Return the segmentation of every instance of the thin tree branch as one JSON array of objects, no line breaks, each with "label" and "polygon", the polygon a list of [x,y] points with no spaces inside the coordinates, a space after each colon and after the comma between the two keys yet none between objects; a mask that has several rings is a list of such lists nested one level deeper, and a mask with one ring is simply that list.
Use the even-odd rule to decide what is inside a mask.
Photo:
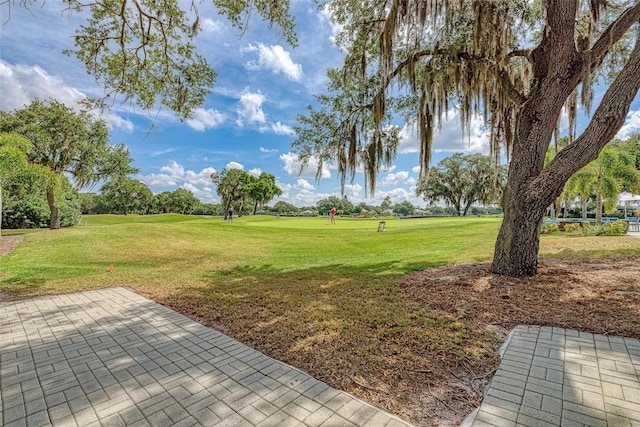
[{"label": "thin tree branch", "polygon": [[630,28],[634,24],[640,22],[640,3],[637,3],[636,5],[626,10],[613,22],[609,26],[601,35],[599,39],[595,42],[590,50],[591,58],[591,69],[595,69],[599,67],[604,59],[611,49],[624,35]]}]

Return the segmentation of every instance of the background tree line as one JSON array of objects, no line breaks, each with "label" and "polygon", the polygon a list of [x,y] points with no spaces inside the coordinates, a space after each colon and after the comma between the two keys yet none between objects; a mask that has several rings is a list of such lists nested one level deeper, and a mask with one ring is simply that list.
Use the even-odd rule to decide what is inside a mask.
[{"label": "background tree line", "polygon": [[[335,207],[340,215],[374,216],[383,215],[409,216],[418,214],[449,215],[466,214],[474,202],[491,203],[497,197],[501,183],[495,176],[489,157],[477,155],[470,156],[456,155],[442,163],[442,175],[452,174],[445,169],[454,167],[456,175],[469,178],[465,183],[442,193],[442,188],[417,187],[433,205],[429,210],[422,210],[405,200],[393,205],[390,197],[386,197],[379,207],[363,202],[355,205],[345,197],[332,196],[320,200],[314,205],[300,208],[280,200],[271,209],[267,204],[282,193],[273,174],[262,173],[257,177],[239,169],[226,169],[211,176],[220,200],[219,204],[202,203],[192,192],[181,188],[154,195],[146,184],[131,177],[139,171],[131,165],[133,161],[126,146],[109,143],[109,134],[105,123],[83,110],[77,111],[55,100],[44,102],[37,100],[23,108],[10,112],[0,112],[0,204],[2,215],[1,223],[3,228],[33,228],[48,227],[54,229],[79,223],[81,214],[140,214],[173,213],[209,215],[226,215],[231,210],[239,215],[261,212],[279,215],[324,214]],[[465,204],[464,210],[452,201],[450,193],[462,190]],[[101,183],[100,193],[80,193],[79,190]],[[440,198],[452,206],[442,207],[435,205]],[[439,173],[440,167],[434,170],[434,177]],[[439,182],[433,178],[432,184]]]}]

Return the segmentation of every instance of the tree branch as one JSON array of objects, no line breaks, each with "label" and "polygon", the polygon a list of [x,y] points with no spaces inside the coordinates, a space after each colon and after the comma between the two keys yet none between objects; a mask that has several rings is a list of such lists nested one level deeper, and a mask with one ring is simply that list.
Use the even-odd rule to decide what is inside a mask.
[{"label": "tree branch", "polygon": [[601,35],[599,39],[595,42],[590,50],[591,58],[591,69],[595,69],[600,66],[605,57],[613,46],[619,41],[630,28],[634,24],[640,22],[640,3],[637,3],[636,5],[627,9],[613,22],[609,26]]},{"label": "tree branch", "polygon": [[[608,89],[585,131],[577,138],[575,142],[562,149],[549,165],[539,176],[530,183],[529,188],[536,189],[551,188],[553,183],[559,183],[563,185],[569,177],[592,161],[596,159],[602,148],[613,139],[624,123],[631,104],[640,88],[640,37],[639,37],[629,60]],[[549,203],[559,194],[562,188],[558,188],[548,198]]]}]

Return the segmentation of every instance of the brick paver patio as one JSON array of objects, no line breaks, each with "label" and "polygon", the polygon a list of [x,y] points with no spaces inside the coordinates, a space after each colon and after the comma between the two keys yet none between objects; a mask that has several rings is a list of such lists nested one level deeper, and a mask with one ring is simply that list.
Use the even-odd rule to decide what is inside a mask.
[{"label": "brick paver patio", "polygon": [[485,397],[472,425],[476,427],[485,426],[594,426],[640,426],[640,340],[613,336],[598,335],[559,328],[532,326],[518,326],[514,331],[505,351],[499,368],[485,393]]},{"label": "brick paver patio", "polygon": [[405,422],[328,385],[292,367],[277,361],[222,334],[123,288],[114,288],[0,304],[0,426],[58,426],[192,426],[196,425],[243,426],[408,426]]}]

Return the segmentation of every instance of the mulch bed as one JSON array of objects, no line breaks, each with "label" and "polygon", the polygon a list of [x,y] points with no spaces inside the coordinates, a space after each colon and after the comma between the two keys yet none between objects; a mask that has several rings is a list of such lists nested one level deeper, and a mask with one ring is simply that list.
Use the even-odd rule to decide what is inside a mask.
[{"label": "mulch bed", "polygon": [[[640,338],[640,258],[581,260],[545,259],[539,263],[539,274],[534,277],[518,279],[494,275],[489,272],[490,263],[454,265],[420,271],[407,275],[398,284],[407,297],[434,311],[472,325],[475,331],[491,330],[502,338],[517,324],[554,326],[598,333]],[[475,392],[487,383],[500,362],[497,356],[471,367],[454,370],[444,367],[442,372],[434,372],[434,378],[442,378],[439,383],[429,385],[423,396],[435,395],[436,399],[421,400],[425,407],[416,406],[404,408],[398,413],[419,425],[457,425],[465,415],[481,403],[482,393]],[[431,391],[435,388],[440,391],[438,396]],[[473,373],[464,372],[473,369]]]}]

